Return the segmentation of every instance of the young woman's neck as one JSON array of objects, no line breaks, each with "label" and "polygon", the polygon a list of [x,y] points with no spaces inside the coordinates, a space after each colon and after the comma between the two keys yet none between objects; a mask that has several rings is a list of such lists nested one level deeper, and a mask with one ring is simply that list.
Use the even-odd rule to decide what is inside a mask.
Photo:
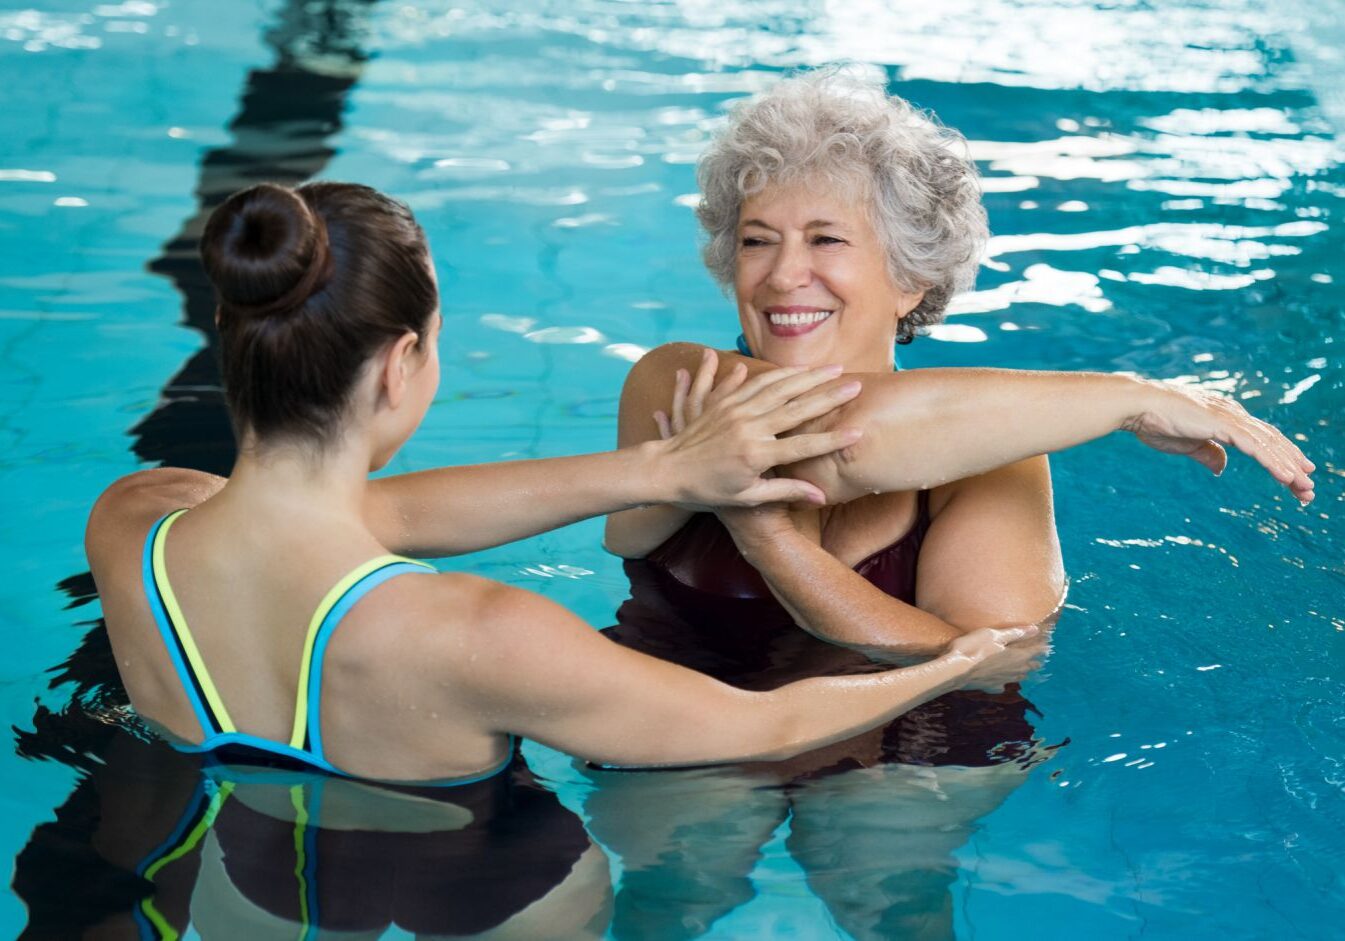
[{"label": "young woman's neck", "polygon": [[245,439],[227,484],[220,496],[256,511],[265,512],[273,506],[285,516],[308,514],[360,518],[372,457],[358,435],[351,435],[321,449],[312,444],[287,442],[261,443]]}]

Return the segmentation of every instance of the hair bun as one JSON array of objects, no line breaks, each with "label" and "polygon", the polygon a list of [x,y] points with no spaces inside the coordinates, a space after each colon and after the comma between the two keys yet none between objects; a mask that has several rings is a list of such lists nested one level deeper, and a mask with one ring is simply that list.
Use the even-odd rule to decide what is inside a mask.
[{"label": "hair bun", "polygon": [[222,315],[232,312],[252,319],[295,310],[326,283],[331,267],[326,226],[298,192],[275,184],[263,183],[233,194],[210,215],[201,241],[201,258],[216,290]]}]

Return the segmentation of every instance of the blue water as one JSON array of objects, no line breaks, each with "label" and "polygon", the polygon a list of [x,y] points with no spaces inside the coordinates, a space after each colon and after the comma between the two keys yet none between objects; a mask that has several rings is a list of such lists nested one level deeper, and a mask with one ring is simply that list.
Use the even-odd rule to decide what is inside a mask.
[{"label": "blue water", "polygon": [[[894,936],[893,923],[926,914],[927,938],[1337,938],[1345,907],[1345,538],[1337,522],[1344,494],[1341,226],[1345,100],[1337,9],[1228,0],[1079,5],[1041,0],[929,3],[279,3],[41,3],[0,15],[0,482],[3,559],[0,705],[19,742],[48,709],[102,717],[46,673],[74,652],[97,617],[96,604],[68,609],[84,568],[80,534],[89,503],[112,478],[170,457],[207,467],[228,449],[211,388],[195,384],[205,325],[183,266],[148,265],[198,212],[198,189],[228,192],[254,172],[359,180],[409,200],[429,233],[444,292],[443,389],[423,428],[393,470],[609,448],[621,379],[640,351],[675,338],[732,345],[734,312],[699,266],[693,215],[695,157],[722,108],[792,67],[845,59],[884,70],[893,88],[965,132],[983,172],[994,239],[978,284],[946,326],[902,354],[905,364],[1125,370],[1221,390],[1295,435],[1319,467],[1316,503],[1301,509],[1245,459],[1217,479],[1118,436],[1053,458],[1061,541],[1073,585],[1050,662],[1026,684],[1042,742],[1068,745],[1015,779],[903,770],[837,778],[797,798],[792,819],[780,816],[779,795],[723,773],[607,780],[532,744],[529,761],[609,853],[621,937],[796,938]],[[445,564],[544,592],[602,627],[625,596],[625,579],[593,522]],[[80,779],[79,743],[56,743],[43,760],[0,749],[0,856],[14,858]],[[0,934],[17,934],[28,919],[18,895],[0,893]]]}]

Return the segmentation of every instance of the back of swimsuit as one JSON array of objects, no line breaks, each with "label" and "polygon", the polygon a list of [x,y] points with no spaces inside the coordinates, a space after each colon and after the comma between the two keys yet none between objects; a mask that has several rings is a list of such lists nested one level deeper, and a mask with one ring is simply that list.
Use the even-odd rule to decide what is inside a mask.
[{"label": "back of swimsuit", "polygon": [[[279,742],[238,731],[210,675],[167,578],[163,551],[168,530],[186,510],[179,510],[165,516],[151,530],[144,549],[143,578],[148,601],[170,657],[205,736],[200,745],[173,744],[182,751],[203,752],[216,761],[292,765],[346,775],[327,760],[320,726],[320,703],[323,663],[327,647],[340,621],[367,592],[399,574],[435,572],[428,564],[392,555],[376,557],[352,570],[327,593],[310,619],[302,653],[291,736],[287,742]],[[495,774],[510,763],[513,747],[502,764],[468,780],[457,779],[447,783],[462,784]]]}]

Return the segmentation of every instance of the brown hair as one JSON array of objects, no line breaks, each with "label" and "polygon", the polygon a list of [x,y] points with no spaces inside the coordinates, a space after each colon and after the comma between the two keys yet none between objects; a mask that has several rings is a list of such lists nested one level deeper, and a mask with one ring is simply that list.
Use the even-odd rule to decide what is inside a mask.
[{"label": "brown hair", "polygon": [[405,205],[366,186],[341,183],[312,183],[292,189],[266,182],[233,194],[210,215],[201,242],[201,257],[217,293],[222,377],[234,427],[240,441],[249,430],[258,440],[292,438],[324,445],[336,430],[362,367],[379,349],[410,330],[424,340],[438,301],[423,231]]}]

